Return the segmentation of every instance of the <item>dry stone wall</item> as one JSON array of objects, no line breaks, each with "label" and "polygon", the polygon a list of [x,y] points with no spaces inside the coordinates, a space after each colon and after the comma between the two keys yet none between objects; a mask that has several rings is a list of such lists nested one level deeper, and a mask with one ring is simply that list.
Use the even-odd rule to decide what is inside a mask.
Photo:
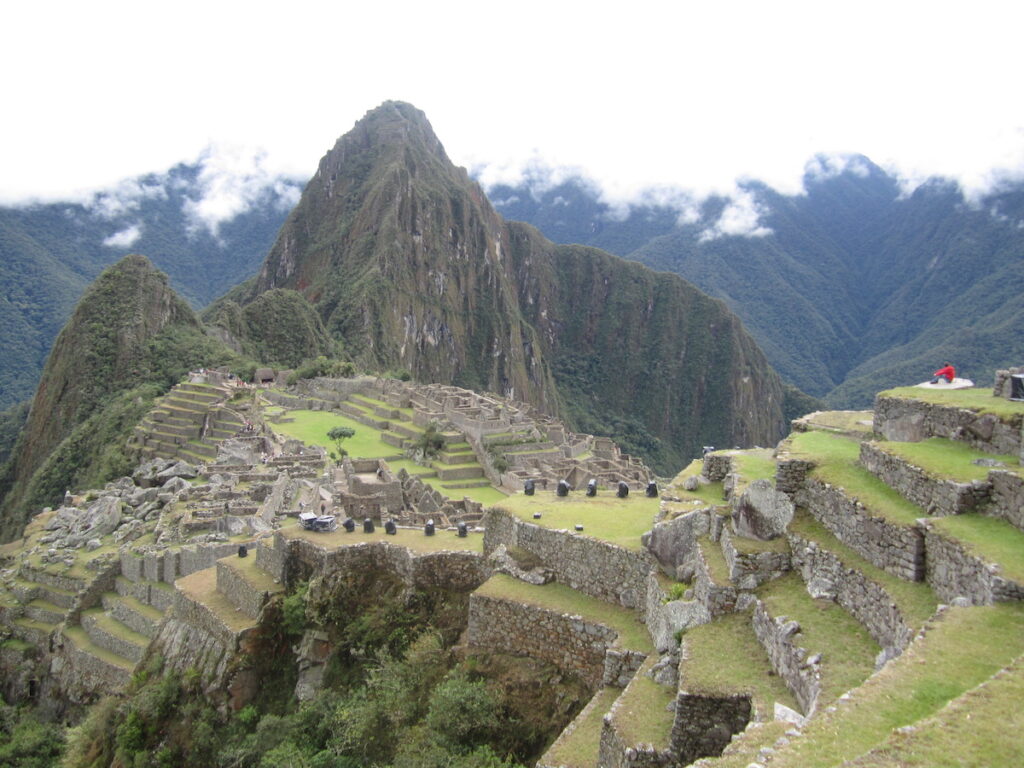
[{"label": "dry stone wall", "polygon": [[972,555],[957,541],[944,537],[927,521],[924,525],[927,554],[926,581],[942,599],[949,602],[960,598],[972,605],[988,605],[999,601],[1024,600],[1024,585],[1006,579],[1000,575],[997,567],[987,563]]},{"label": "dry stone wall", "polygon": [[741,733],[747,726],[752,716],[752,703],[749,695],[716,696],[693,693],[680,690],[676,700],[676,712],[669,742],[669,752],[677,756],[678,765],[686,765],[702,757],[718,756],[736,733]]},{"label": "dry stone wall", "polygon": [[874,431],[889,440],[904,442],[915,442],[932,437],[942,437],[965,442],[978,450],[996,454],[1009,454],[1020,455],[1022,450],[1022,426],[1024,415],[1004,420],[993,414],[920,401],[889,397],[877,397],[875,401]]},{"label": "dry stone wall", "polygon": [[605,656],[617,641],[617,633],[606,626],[585,620],[578,616],[564,615],[535,606],[474,594],[470,597],[469,625],[466,633],[469,645],[542,660],[554,664],[564,671],[578,675],[593,690],[600,686],[605,676]]},{"label": "dry stone wall", "polygon": [[823,549],[815,542],[807,540],[792,531],[787,535],[790,541],[793,566],[798,569],[812,597],[832,599],[861,623],[889,657],[899,656],[913,638],[913,632],[892,597],[881,585],[871,580],[860,570],[849,568],[833,553]]},{"label": "dry stone wall", "polygon": [[648,574],[655,565],[654,559],[645,551],[634,552],[608,543],[562,530],[549,529],[519,520],[508,513],[498,509],[490,509],[484,519],[485,531],[484,547],[487,554],[503,543],[507,548],[517,546],[533,554],[555,573],[557,581],[594,597],[642,612],[645,606]]},{"label": "dry stone wall", "polygon": [[992,503],[990,507],[991,513],[1007,521],[1020,530],[1024,531],[1024,477],[1016,473],[998,469],[990,472],[988,478],[992,486]]},{"label": "dry stone wall", "polygon": [[659,653],[670,652],[678,643],[675,639],[676,632],[710,622],[712,617],[704,604],[696,600],[669,600],[653,570],[648,578],[647,603],[645,611],[645,624]]},{"label": "dry stone wall", "polygon": [[807,510],[843,543],[853,549],[874,565],[899,578],[911,581],[922,581],[924,577],[925,557],[924,533],[917,527],[893,524],[880,517],[874,516],[856,498],[852,498],[842,489],[831,485],[812,476],[795,495],[796,503]]},{"label": "dry stone wall", "polygon": [[860,448],[860,462],[865,468],[908,500],[924,509],[931,516],[946,516],[977,511],[989,501],[992,485],[984,481],[965,483],[933,477],[922,469],[911,464],[900,457],[888,453],[875,444],[865,441]]},{"label": "dry stone wall", "polygon": [[787,621],[782,617],[772,617],[761,600],[756,600],[752,617],[753,631],[766,653],[773,668],[793,694],[805,716],[813,715],[821,689],[820,655],[810,655],[807,650],[795,643],[801,626],[795,621]]},{"label": "dry stone wall", "polygon": [[763,583],[779,577],[791,569],[789,552],[765,551],[742,551],[736,547],[731,532],[726,528],[722,531],[720,542],[731,580],[738,589],[751,590]]}]

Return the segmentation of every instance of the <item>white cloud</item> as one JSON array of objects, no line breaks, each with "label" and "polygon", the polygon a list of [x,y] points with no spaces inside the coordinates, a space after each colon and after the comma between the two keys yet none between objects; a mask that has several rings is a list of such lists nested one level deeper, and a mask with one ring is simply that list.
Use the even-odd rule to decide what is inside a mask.
[{"label": "white cloud", "polygon": [[760,223],[761,209],[753,194],[744,189],[738,189],[729,200],[719,217],[711,226],[702,231],[699,238],[701,242],[705,242],[727,236],[763,237],[772,233],[771,229],[764,226]]},{"label": "white cloud", "polygon": [[148,184],[138,179],[124,179],[111,188],[92,194],[83,202],[93,215],[109,220],[115,219],[124,215],[138,210],[143,200],[150,199],[166,199],[167,195],[162,183]]},{"label": "white cloud", "polygon": [[282,178],[268,166],[266,153],[261,150],[226,144],[216,144],[207,148],[200,158],[201,170],[198,177],[199,197],[187,199],[183,209],[189,221],[189,226],[195,230],[205,228],[217,237],[221,224],[243,213],[259,202],[272,190],[279,208],[285,209],[294,205],[302,192],[296,182]]},{"label": "white cloud", "polygon": [[142,228],[141,224],[134,224],[109,236],[103,240],[103,245],[114,248],[123,249],[130,248],[138,240],[142,233]]}]

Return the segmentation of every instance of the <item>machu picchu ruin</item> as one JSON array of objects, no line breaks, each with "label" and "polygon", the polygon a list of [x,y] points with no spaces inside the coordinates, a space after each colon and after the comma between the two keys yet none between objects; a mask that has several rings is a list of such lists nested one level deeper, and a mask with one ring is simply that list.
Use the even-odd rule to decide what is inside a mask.
[{"label": "machu picchu ruin", "polygon": [[[1024,403],[1008,399],[1003,374],[993,390],[925,390],[909,387],[879,393],[872,411],[815,412],[804,416],[775,448],[709,450],[668,482],[605,439],[576,434],[526,405],[453,387],[366,376],[252,386],[203,371],[171,390],[140,423],[133,439],[141,460],[135,472],[100,489],[69,490],[60,506],[35,515],[20,538],[3,546],[0,659],[5,697],[28,699],[64,718],[108,695],[126,692],[141,668],[188,675],[225,713],[244,709],[259,689],[258,649],[270,646],[285,598],[299,590],[306,605],[328,606],[389,583],[406,592],[435,589],[461,596],[460,655],[503,654],[551,665],[587,692],[535,759],[544,768],[567,767],[876,765],[969,715],[973,705],[1013,709],[1024,646]],[[304,627],[290,651],[296,701],[315,699],[343,642],[327,623]],[[307,511],[353,522],[323,533],[304,529],[297,518]],[[326,435],[330,425],[355,425],[341,456]],[[442,436],[444,444],[429,456],[417,448],[427,428]],[[990,748],[1017,755],[1020,742],[1009,732]],[[922,698],[914,692],[940,683],[942,694]],[[978,746],[967,737],[952,754]],[[639,492],[660,481],[657,497]],[[636,492],[619,497],[620,481]]]}]

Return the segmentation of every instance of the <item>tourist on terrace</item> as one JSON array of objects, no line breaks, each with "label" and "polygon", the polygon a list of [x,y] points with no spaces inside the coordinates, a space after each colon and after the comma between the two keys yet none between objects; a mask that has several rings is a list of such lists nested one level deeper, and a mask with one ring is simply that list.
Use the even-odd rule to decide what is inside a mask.
[{"label": "tourist on terrace", "polygon": [[935,384],[939,383],[940,378],[945,378],[948,383],[952,383],[955,377],[955,368],[948,362],[946,362],[943,367],[936,371],[934,373],[930,383]]}]

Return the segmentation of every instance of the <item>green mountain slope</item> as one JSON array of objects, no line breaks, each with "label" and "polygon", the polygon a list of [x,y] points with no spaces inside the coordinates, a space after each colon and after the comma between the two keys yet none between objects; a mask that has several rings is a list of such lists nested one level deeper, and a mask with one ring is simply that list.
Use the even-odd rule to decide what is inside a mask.
[{"label": "green mountain slope", "polygon": [[452,165],[423,114],[410,105],[390,101],[369,113],[325,155],[256,278],[232,291],[206,315],[229,333],[228,301],[247,308],[268,291],[282,288],[300,292],[317,310],[329,335],[343,343],[346,354],[369,369],[407,368],[418,380],[447,382],[525,400],[546,411],[598,415],[586,428],[615,436],[667,473],[710,441],[726,444],[773,443],[784,427],[782,383],[733,315],[676,276],[660,275],[597,250],[556,247],[533,229],[507,225],[465,171]]},{"label": "green mountain slope", "polygon": [[128,256],[103,272],[84,294],[72,316],[59,335],[46,364],[29,413],[0,480],[0,537],[10,539],[39,507],[57,502],[67,488],[94,487],[129,469],[133,462],[122,451],[131,429],[151,405],[153,398],[169,388],[195,366],[225,363],[233,358],[231,351],[207,335],[189,306],[169,287],[168,278],[142,256]]}]

